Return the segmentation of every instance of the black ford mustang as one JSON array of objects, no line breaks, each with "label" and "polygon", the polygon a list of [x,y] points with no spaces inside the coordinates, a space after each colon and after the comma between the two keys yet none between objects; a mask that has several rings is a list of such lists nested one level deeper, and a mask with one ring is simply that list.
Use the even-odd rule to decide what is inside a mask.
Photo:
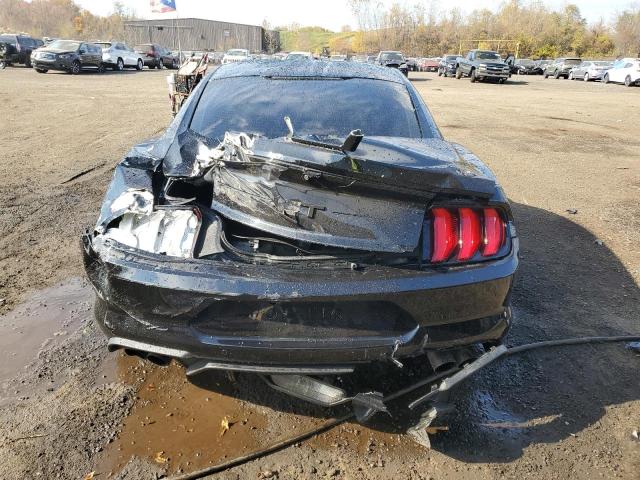
[{"label": "black ford mustang", "polygon": [[518,243],[508,202],[489,169],[472,153],[443,139],[420,95],[398,70],[365,64],[322,62],[249,62],[227,65],[209,74],[198,86],[162,137],[134,147],[116,168],[96,226],[83,237],[85,269],[97,293],[96,318],[108,336],[110,350],[124,349],[161,362],[174,357],[186,365],[188,374],[214,369],[253,371],[272,375],[345,373],[362,363],[399,359],[475,344],[498,345],[510,325],[509,295],[518,262]]}]

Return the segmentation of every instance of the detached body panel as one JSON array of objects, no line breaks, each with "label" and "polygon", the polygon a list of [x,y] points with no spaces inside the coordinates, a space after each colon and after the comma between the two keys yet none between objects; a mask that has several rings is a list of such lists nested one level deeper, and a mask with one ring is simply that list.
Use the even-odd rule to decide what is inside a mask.
[{"label": "detached body panel", "polygon": [[[122,348],[155,357],[175,357],[188,366],[188,373],[213,368],[273,373],[334,373],[350,371],[358,364],[416,356],[430,351],[501,342],[511,323],[510,292],[518,261],[518,240],[508,202],[489,169],[467,149],[443,140],[422,100],[400,72],[366,64],[291,61],[228,64],[205,78],[195,89],[163,137],[137,146],[118,164],[95,228],[82,237],[86,273],[97,292],[96,319],[110,340],[110,349]],[[320,92],[346,105],[332,105],[320,98],[309,103]]]}]

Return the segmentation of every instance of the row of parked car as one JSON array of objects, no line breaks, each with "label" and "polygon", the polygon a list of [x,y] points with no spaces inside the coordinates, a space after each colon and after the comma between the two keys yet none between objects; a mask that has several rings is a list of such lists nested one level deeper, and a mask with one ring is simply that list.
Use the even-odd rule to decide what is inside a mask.
[{"label": "row of parked car", "polygon": [[623,58],[615,61],[593,60],[583,60],[579,58],[558,58],[554,60],[515,59],[512,55],[504,59],[497,52],[482,50],[472,50],[464,57],[457,55],[445,55],[440,59],[437,71],[439,76],[469,77],[472,82],[494,78],[502,83],[513,74],[526,75],[542,75],[546,78],[562,78],[575,80],[592,81],[600,80],[604,83],[620,83],[629,86],[640,85],[640,58]]},{"label": "row of parked car", "polygon": [[177,69],[181,63],[178,55],[157,44],[140,44],[130,48],[126,43],[117,41],[100,41],[88,42],[76,40],[52,39],[46,42],[42,40],[19,34],[1,34],[0,39],[0,68],[14,64],[23,64],[28,67],[33,67],[38,73],[45,73],[51,70],[59,70],[77,74],[84,70],[94,70],[100,72],[110,69],[120,71],[126,68],[134,68],[141,71],[144,67],[159,69],[166,68]]}]

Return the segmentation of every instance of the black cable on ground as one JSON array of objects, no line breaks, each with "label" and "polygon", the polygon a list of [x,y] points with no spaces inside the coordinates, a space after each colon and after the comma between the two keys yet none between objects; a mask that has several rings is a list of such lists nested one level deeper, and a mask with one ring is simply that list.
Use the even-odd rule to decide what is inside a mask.
[{"label": "black cable on ground", "polygon": [[[332,429],[352,419],[356,415],[352,412],[343,416],[329,420],[320,426],[303,433],[275,443],[265,448],[231,460],[227,462],[209,467],[187,474],[173,477],[169,480],[193,480],[200,479],[206,476],[218,473],[266,456]],[[577,345],[640,341],[640,335],[633,336],[613,336],[607,337],[600,336],[544,341],[512,347],[507,349],[503,356],[515,355],[536,349],[563,346],[572,346]],[[396,399],[430,383],[454,373],[457,368],[448,371],[436,374],[415,384],[386,396],[384,400],[389,401]]]}]

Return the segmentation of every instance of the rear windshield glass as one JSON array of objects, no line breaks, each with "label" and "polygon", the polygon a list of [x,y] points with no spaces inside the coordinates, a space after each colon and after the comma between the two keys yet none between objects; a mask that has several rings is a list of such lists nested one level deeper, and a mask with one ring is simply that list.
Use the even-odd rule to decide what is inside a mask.
[{"label": "rear windshield glass", "polygon": [[579,59],[568,59],[564,61],[565,64],[570,65],[577,65],[581,64],[581,60]]},{"label": "rear windshield glass", "polygon": [[272,79],[261,77],[239,77],[210,81],[202,95],[191,122],[191,129],[207,137],[221,141],[226,131],[253,133],[269,138],[284,137],[289,133],[283,117],[290,116],[296,135],[333,135],[343,137],[355,129],[361,129],[366,136],[392,136],[418,138],[422,136],[412,102],[406,87],[392,82],[368,79]]},{"label": "rear windshield glass", "polygon": [[148,51],[152,49],[152,46],[150,45],[146,45],[142,44],[144,45],[136,45],[134,48],[135,51]]}]

